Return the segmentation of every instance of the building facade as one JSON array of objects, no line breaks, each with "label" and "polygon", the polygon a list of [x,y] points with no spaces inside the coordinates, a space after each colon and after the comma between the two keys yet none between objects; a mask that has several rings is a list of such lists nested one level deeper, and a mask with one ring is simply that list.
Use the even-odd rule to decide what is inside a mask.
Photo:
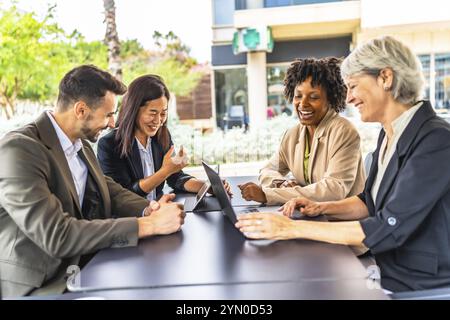
[{"label": "building facade", "polygon": [[[213,114],[217,125],[223,128],[237,121],[256,127],[266,119],[283,112],[290,114],[292,106],[288,105],[283,96],[283,80],[287,67],[296,58],[336,56],[345,57],[358,44],[376,36],[389,35],[396,37],[412,47],[422,62],[425,76],[427,82],[425,95],[433,104],[438,112],[448,113],[450,108],[450,2],[443,0],[414,1],[410,0],[212,0],[213,22],[212,64],[213,68],[212,78]],[[269,29],[273,47],[261,50],[254,50],[254,38],[243,42],[249,45],[250,49],[243,53],[236,53],[237,34],[254,32],[265,28]]]}]

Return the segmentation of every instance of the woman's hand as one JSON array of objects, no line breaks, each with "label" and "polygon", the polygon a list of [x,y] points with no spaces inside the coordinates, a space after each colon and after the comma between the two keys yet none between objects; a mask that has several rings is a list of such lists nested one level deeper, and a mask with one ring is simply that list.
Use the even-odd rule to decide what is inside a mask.
[{"label": "woman's hand", "polygon": [[266,239],[281,240],[294,238],[295,222],[287,217],[274,213],[251,213],[249,214],[243,214],[238,216],[238,221],[235,225],[246,237],[254,239]]},{"label": "woman's hand", "polygon": [[[233,194],[231,188],[231,186],[228,181],[224,180],[222,180],[222,181],[224,188],[229,196],[231,197]],[[214,193],[211,186],[210,188],[209,186],[208,193],[209,193],[213,195],[214,195]]]},{"label": "woman's hand", "polygon": [[317,216],[323,213],[322,207],[320,202],[315,202],[303,197],[299,197],[290,200],[283,205],[283,206],[278,209],[278,211],[282,211],[284,215],[288,217],[292,217],[295,209],[299,209],[302,214],[312,217]]},{"label": "woman's hand", "polygon": [[299,185],[298,184],[296,181],[297,180],[286,180],[286,182],[285,180],[282,184],[281,183],[279,188],[291,188]]},{"label": "woman's hand", "polygon": [[[163,164],[162,162],[161,170],[163,170],[166,172],[167,176],[169,176],[180,171],[185,167],[187,166],[187,163],[183,161],[174,161],[172,157],[172,154],[174,150],[174,146],[172,145],[171,147],[165,155],[163,159]],[[178,157],[183,158],[185,154],[183,148],[180,148],[180,150],[178,154]]]},{"label": "woman's hand", "polygon": [[222,180],[224,187],[229,196],[232,196],[233,194],[231,188],[231,186],[228,181],[224,180]]},{"label": "woman's hand", "polygon": [[252,182],[249,182],[242,185],[238,185],[241,191],[242,196],[245,200],[250,201],[254,200],[255,201],[262,203],[266,203],[268,201],[267,200],[266,196],[261,187]]}]

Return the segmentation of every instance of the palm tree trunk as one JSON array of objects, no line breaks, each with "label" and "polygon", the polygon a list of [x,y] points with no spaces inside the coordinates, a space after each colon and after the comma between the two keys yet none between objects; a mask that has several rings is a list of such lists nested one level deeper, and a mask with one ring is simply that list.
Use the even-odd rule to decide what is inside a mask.
[{"label": "palm tree trunk", "polygon": [[105,14],[106,29],[105,38],[105,42],[108,47],[108,58],[109,68],[110,72],[120,80],[122,79],[122,69],[120,55],[120,44],[117,31],[115,17],[115,5],[114,0],[103,0],[104,4]]},{"label": "palm tree trunk", "polygon": [[1,103],[0,105],[2,112],[1,116],[2,115],[3,117],[3,112],[4,112],[6,119],[9,120],[12,118],[11,106],[10,106],[6,104]]},{"label": "palm tree trunk", "polygon": [[1,108],[4,112],[7,120],[9,120],[13,117],[15,108],[14,103],[14,99],[17,94],[15,92],[12,97],[9,96],[8,91],[8,86],[4,84],[0,83],[0,106]]}]

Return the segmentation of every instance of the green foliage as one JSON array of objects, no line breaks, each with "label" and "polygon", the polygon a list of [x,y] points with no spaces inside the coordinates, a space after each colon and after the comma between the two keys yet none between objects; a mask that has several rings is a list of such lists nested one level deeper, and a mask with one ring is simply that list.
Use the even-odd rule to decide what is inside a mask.
[{"label": "green foliage", "polygon": [[128,85],[130,82],[139,76],[149,73],[148,70],[148,66],[151,60],[151,53],[145,50],[142,46],[135,38],[131,40],[121,41],[121,54],[123,74],[123,79],[124,83]]},{"label": "green foliage", "polygon": [[[32,12],[26,12],[19,10],[15,5],[7,9],[0,8],[0,107],[5,111],[8,119],[14,115],[14,108],[16,101],[20,99],[44,103],[52,101],[56,98],[59,81],[65,73],[74,67],[83,64],[93,64],[105,70],[108,66],[108,50],[106,45],[100,41],[87,42],[83,36],[76,30],[69,34],[65,33],[53,20],[54,7],[49,7],[46,16],[40,19]],[[152,73],[162,76],[173,94],[180,96],[188,95],[195,87],[201,77],[201,73],[192,71],[192,67],[196,64],[196,60],[189,56],[190,49],[171,31],[166,35],[155,32],[154,38],[160,51],[151,51],[144,49],[136,39],[121,41],[121,56],[123,63],[123,77],[126,84],[141,75]]]},{"label": "green foliage", "polygon": [[136,57],[138,57],[142,55],[146,55],[145,49],[142,46],[137,39],[133,39],[129,40],[121,41],[121,57],[122,59],[126,59]]},{"label": "green foliage", "polygon": [[162,77],[171,92],[178,96],[187,96],[196,86],[201,77],[201,73],[190,71],[187,66],[176,60],[171,58],[163,60],[154,60],[150,63],[151,57],[150,52],[147,56],[143,55],[137,57],[133,56],[123,61],[123,67],[124,81],[127,85],[134,79],[142,75],[149,74],[156,74]]},{"label": "green foliage", "polygon": [[14,6],[7,10],[0,11],[0,105],[2,101],[5,109],[7,104],[14,114],[15,99],[23,99],[42,102],[51,100],[55,98],[59,81],[66,72],[75,66],[87,63],[96,65],[102,68],[107,68],[107,48],[101,41],[87,42],[76,30],[69,36],[52,21],[54,7],[49,7],[47,14],[41,21],[32,13],[22,12]]},{"label": "green foliage", "polygon": [[166,35],[164,35],[157,31],[154,31],[153,37],[155,45],[159,48],[162,54],[166,59],[169,58],[177,60],[183,64],[190,68],[197,64],[197,60],[190,56],[190,48],[182,42],[180,38],[170,30]]},{"label": "green foliage", "polygon": [[60,41],[64,36],[63,32],[54,24],[50,22],[52,8],[49,8],[49,13],[46,18],[41,21],[37,20],[33,13],[20,13],[16,7],[11,7],[9,10],[1,12],[0,21],[0,95],[3,100],[13,103],[16,98],[28,98],[43,99],[49,96],[52,90],[51,85],[54,81],[54,69],[59,67],[60,59],[59,55],[51,55],[54,47],[50,41]]},{"label": "green foliage", "polygon": [[98,67],[103,69],[107,69],[108,65],[108,48],[102,41],[98,41],[86,42],[84,37],[80,36],[73,40],[73,44],[63,43],[64,47],[66,51],[66,55],[70,64],[74,66],[82,64],[92,64]]},{"label": "green foliage", "polygon": [[192,71],[191,67],[196,64],[196,60],[188,56],[189,49],[182,43],[176,35],[169,33],[165,38],[174,40],[164,44],[161,40],[162,35],[156,31],[155,34],[161,35],[154,38],[160,48],[160,52],[152,52],[144,49],[137,40],[129,40],[121,42],[121,54],[124,78],[124,82],[128,84],[137,77],[146,74],[157,74],[163,78],[171,92],[178,96],[183,96],[187,95],[194,89],[201,77],[201,73]]},{"label": "green foliage", "polygon": [[190,72],[187,65],[184,64],[177,60],[169,58],[165,60],[160,61],[154,64],[149,67],[149,72],[151,73],[160,75],[164,80],[169,89],[173,93],[178,96],[186,96],[194,89],[201,77],[201,74],[198,72]]}]

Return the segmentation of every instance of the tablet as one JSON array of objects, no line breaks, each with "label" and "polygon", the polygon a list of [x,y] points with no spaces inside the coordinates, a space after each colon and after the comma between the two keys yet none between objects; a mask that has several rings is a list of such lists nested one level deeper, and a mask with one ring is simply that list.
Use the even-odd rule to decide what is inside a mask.
[{"label": "tablet", "polygon": [[198,208],[203,199],[206,195],[210,187],[210,183],[209,182],[205,182],[205,183],[198,192],[195,197],[196,198],[187,198],[184,204],[185,210],[186,211],[193,211]]}]

